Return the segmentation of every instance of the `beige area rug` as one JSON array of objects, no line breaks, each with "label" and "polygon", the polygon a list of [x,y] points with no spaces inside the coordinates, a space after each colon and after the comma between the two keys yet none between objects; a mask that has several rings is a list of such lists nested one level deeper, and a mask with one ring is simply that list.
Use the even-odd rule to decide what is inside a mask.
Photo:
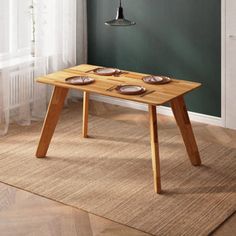
[{"label": "beige area rug", "polygon": [[201,168],[191,166],[186,154],[180,134],[176,128],[166,129],[161,126],[159,133],[160,144],[162,184],[164,192],[161,196],[153,192],[153,185],[149,138],[149,128],[92,116],[89,127],[91,139],[81,139],[81,115],[77,109],[67,109],[63,113],[52,142],[46,159],[37,159],[34,155],[42,123],[37,123],[30,127],[12,127],[10,133],[5,137],[0,139],[0,181],[90,212],[155,235],[206,235],[213,230],[236,210],[236,150],[198,140],[201,156],[204,164]]}]

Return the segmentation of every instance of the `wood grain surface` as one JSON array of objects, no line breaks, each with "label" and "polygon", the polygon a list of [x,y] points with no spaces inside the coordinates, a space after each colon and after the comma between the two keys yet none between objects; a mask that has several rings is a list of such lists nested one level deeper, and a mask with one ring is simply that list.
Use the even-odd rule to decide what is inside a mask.
[{"label": "wood grain surface", "polygon": [[[148,74],[137,73],[135,72],[129,72],[118,77],[116,76],[100,76],[95,74],[91,71],[87,73],[86,72],[94,68],[99,67],[86,64],[83,64],[78,66],[67,69],[38,78],[37,81],[42,83],[49,84],[66,88],[71,88],[88,92],[91,92],[113,97],[144,103],[154,105],[161,105],[181,95],[183,95],[201,86],[201,84],[193,82],[173,79],[171,83],[159,85],[154,85],[148,84],[142,81],[142,78]],[[123,95],[118,93],[115,90],[109,91],[106,90],[113,85],[119,85],[121,84],[137,85],[144,86],[148,90],[156,90],[155,92],[147,95],[143,97],[137,96]],[[65,83],[65,79],[74,76],[88,76],[94,78],[95,80],[94,84],[84,85],[73,85]]]}]

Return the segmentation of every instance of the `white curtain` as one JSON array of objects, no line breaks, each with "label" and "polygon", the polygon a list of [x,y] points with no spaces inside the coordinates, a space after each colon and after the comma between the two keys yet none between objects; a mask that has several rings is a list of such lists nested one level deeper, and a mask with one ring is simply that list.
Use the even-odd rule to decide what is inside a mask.
[{"label": "white curtain", "polygon": [[30,125],[31,121],[35,119],[42,119],[46,113],[47,94],[48,90],[45,85],[42,85],[35,82],[35,78],[43,75],[75,65],[77,58],[78,63],[84,63],[87,59],[87,43],[86,0],[0,0],[0,33],[0,66],[0,135],[6,134],[10,123],[15,122],[22,125]]}]

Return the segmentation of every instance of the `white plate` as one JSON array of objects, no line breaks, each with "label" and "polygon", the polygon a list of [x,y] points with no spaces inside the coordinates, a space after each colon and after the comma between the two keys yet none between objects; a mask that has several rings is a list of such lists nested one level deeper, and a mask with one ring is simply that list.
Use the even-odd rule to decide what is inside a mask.
[{"label": "white plate", "polygon": [[84,85],[93,83],[95,80],[93,78],[82,76],[76,76],[68,78],[65,81],[66,83],[76,85]]}]

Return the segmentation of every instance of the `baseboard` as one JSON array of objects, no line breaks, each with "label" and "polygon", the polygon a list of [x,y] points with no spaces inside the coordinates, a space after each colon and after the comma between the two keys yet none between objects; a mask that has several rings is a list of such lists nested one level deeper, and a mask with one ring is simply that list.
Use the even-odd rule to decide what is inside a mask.
[{"label": "baseboard", "polygon": [[[219,126],[223,127],[223,122],[221,118],[219,117],[212,116],[199,113],[193,112],[188,112],[190,119],[190,120],[198,122],[212,125]],[[173,114],[170,108],[169,107],[161,106],[158,109],[158,113],[169,116],[172,116]]]},{"label": "baseboard", "polygon": [[[121,106],[139,110],[147,111],[148,109],[147,105],[145,104],[140,103],[131,101],[114,98],[100,95],[92,94],[91,94],[89,99],[93,100]],[[211,116],[203,114],[192,112],[188,112],[190,119],[197,122],[223,127],[223,120],[219,117]],[[171,110],[171,108],[163,106],[159,106],[157,110],[158,113],[161,114],[169,116],[173,116],[173,114]],[[82,94],[78,96],[82,98]]]}]

